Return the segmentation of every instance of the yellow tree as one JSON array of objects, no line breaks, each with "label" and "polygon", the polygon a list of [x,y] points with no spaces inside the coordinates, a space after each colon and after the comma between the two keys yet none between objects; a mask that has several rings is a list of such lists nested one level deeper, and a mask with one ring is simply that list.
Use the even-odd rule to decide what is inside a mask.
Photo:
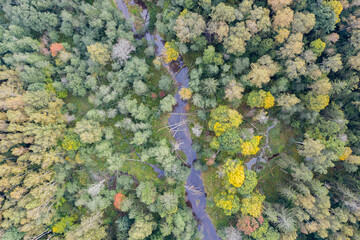
[{"label": "yellow tree", "polygon": [[258,108],[262,107],[266,109],[271,108],[273,105],[274,107],[275,100],[273,96],[270,92],[265,92],[264,90],[260,90],[258,91],[254,91],[250,92],[247,98],[247,104],[251,107],[258,107]]},{"label": "yellow tree", "polygon": [[325,42],[324,43],[321,39],[317,39],[313,41],[310,44],[311,49],[313,52],[319,56],[321,55],[321,54],[324,50],[326,45]]},{"label": "yellow tree", "polygon": [[192,96],[192,91],[188,88],[183,87],[179,92],[180,98],[184,100],[190,100]]},{"label": "yellow tree", "polygon": [[220,106],[217,108],[212,110],[210,116],[211,118],[209,122],[209,128],[210,130],[215,132],[216,136],[219,136],[226,131],[233,128],[238,128],[238,127],[242,122],[242,115],[238,113],[238,111],[231,109],[227,106]]},{"label": "yellow tree", "polygon": [[165,62],[166,63],[170,63],[172,61],[176,61],[179,56],[179,52],[175,49],[175,44],[172,42],[166,42],[164,47],[162,51],[162,55]]},{"label": "yellow tree", "polygon": [[224,170],[227,176],[227,178],[230,184],[231,184],[235,187],[241,187],[241,186],[244,182],[245,178],[244,169],[244,167],[241,162],[236,160],[228,159],[224,166]]},{"label": "yellow tree", "polygon": [[105,44],[100,43],[96,43],[89,46],[87,46],[87,50],[89,53],[92,60],[99,63],[99,64],[104,65],[110,60],[110,55],[109,46]]},{"label": "yellow tree", "polygon": [[307,102],[306,100],[307,106],[307,108],[310,110],[318,112],[326,107],[329,103],[329,96],[327,95],[315,95],[310,93],[306,96]]},{"label": "yellow tree", "polygon": [[340,22],[340,18],[339,16],[341,13],[343,9],[343,7],[341,3],[341,1],[329,0],[331,1],[323,1],[322,3],[323,5],[328,6],[334,11],[336,19],[336,23],[339,23]]},{"label": "yellow tree", "polygon": [[228,215],[234,214],[235,213],[239,211],[240,207],[240,202],[239,198],[235,195],[231,194],[228,194],[224,192],[220,193],[218,193],[214,198],[214,200],[216,204],[216,206],[223,209],[225,214]]},{"label": "yellow tree", "polygon": [[250,215],[254,217],[258,217],[261,215],[262,211],[262,204],[265,199],[265,196],[264,196],[259,193],[253,193],[248,197],[244,198],[241,203],[241,207],[240,210],[242,214],[246,215]]},{"label": "yellow tree", "polygon": [[256,154],[259,150],[260,149],[259,146],[258,146],[262,137],[260,136],[255,136],[249,141],[243,142],[241,145],[241,153],[246,156],[247,155],[252,155]]}]

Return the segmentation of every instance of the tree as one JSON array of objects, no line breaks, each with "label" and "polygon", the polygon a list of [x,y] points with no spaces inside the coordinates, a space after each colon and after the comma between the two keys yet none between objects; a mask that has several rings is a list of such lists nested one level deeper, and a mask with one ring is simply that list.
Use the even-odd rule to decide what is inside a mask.
[{"label": "tree", "polygon": [[323,51],[324,51],[326,44],[322,41],[320,40],[322,39],[317,39],[313,41],[310,44],[311,49],[316,55],[320,56]]},{"label": "tree", "polygon": [[246,195],[251,194],[254,189],[257,185],[258,182],[256,172],[254,171],[248,170],[246,170],[244,171],[245,175],[245,180],[243,184],[236,190],[242,195]]},{"label": "tree", "polygon": [[195,41],[204,31],[206,26],[202,16],[196,13],[192,12],[189,12],[186,8],[184,11],[183,10],[177,19],[176,22],[174,29],[176,31],[177,35],[177,36],[181,42],[186,42]]},{"label": "tree", "polygon": [[250,30],[246,28],[244,22],[238,22],[234,27],[230,27],[230,32],[229,36],[224,38],[224,46],[228,53],[236,55],[241,55],[246,52],[245,51],[246,42],[250,40],[251,36]]},{"label": "tree", "polygon": [[134,224],[131,227],[128,233],[129,233],[129,240],[139,240],[144,239],[149,236],[150,236],[156,226],[156,224],[153,220],[149,221],[144,219],[139,219],[141,218],[137,219],[136,219]]},{"label": "tree", "polygon": [[158,85],[160,89],[165,91],[169,91],[173,84],[173,80],[171,79],[172,78],[166,75],[162,75],[159,81]]},{"label": "tree", "polygon": [[157,197],[157,191],[155,186],[153,182],[152,182],[146,181],[148,182],[141,182],[137,188],[136,189],[136,193],[137,195],[140,199],[140,201],[148,205],[155,202],[155,201]]},{"label": "tree", "polygon": [[242,214],[247,215],[247,214],[257,218],[258,217],[261,215],[262,211],[262,203],[265,199],[265,196],[262,195],[258,193],[252,193],[251,195],[247,197],[242,199],[241,206],[240,210]]},{"label": "tree", "polygon": [[217,108],[212,110],[210,116],[211,118],[208,124],[210,130],[215,132],[216,136],[219,136],[230,129],[234,128],[236,129],[242,122],[242,115],[240,114],[235,110],[231,109],[227,106],[220,106]]},{"label": "tree", "polygon": [[165,216],[173,214],[177,212],[178,210],[178,196],[175,194],[170,192],[166,192],[161,195],[159,195],[156,201],[156,207],[157,211],[161,217],[165,217]]},{"label": "tree", "polygon": [[293,106],[301,102],[301,100],[300,99],[295,96],[297,95],[291,94],[283,94],[279,96],[276,101],[278,106],[282,106],[285,110],[288,110]]},{"label": "tree", "polygon": [[224,165],[223,167],[228,179],[229,183],[233,185],[235,187],[241,187],[245,179],[244,171],[244,167],[241,162],[240,162],[237,160],[228,159]]},{"label": "tree", "polygon": [[264,222],[264,220],[262,216],[260,216],[257,218],[245,215],[241,215],[241,217],[239,218],[237,223],[236,226],[238,230],[244,232],[244,234],[248,235],[249,236]]},{"label": "tree", "polygon": [[217,41],[222,42],[224,37],[227,37],[229,33],[229,27],[227,23],[223,21],[217,22],[219,21],[210,21],[208,24],[207,29],[211,34],[215,34],[215,37]]},{"label": "tree", "polygon": [[214,63],[216,65],[222,65],[224,61],[222,55],[220,53],[216,53],[215,51],[215,47],[211,45],[209,45],[207,49],[204,50],[203,59],[204,64],[210,64]]},{"label": "tree", "polygon": [[345,150],[341,156],[339,156],[339,159],[344,161],[345,160],[350,156],[352,152],[351,148],[347,147],[345,147]]},{"label": "tree", "polygon": [[325,1],[321,3],[325,6],[326,6],[330,7],[334,12],[335,13],[336,23],[339,23],[340,21],[339,15],[340,15],[343,9],[343,7],[340,1],[331,0],[329,1]]},{"label": "tree", "polygon": [[177,60],[179,56],[179,52],[176,49],[174,42],[166,42],[162,51],[162,55],[165,63],[170,63],[171,61],[175,61]]},{"label": "tree", "polygon": [[357,55],[350,57],[348,62],[351,68],[360,72],[360,51]]},{"label": "tree", "polygon": [[329,103],[329,96],[327,95],[316,95],[309,93],[306,97],[306,101],[307,107],[309,110],[318,112],[326,107]]},{"label": "tree", "polygon": [[305,157],[311,158],[316,156],[321,155],[321,151],[325,149],[325,147],[321,142],[321,141],[316,139],[310,138],[307,134],[305,139],[301,148],[300,150],[299,148],[299,154]]},{"label": "tree", "polygon": [[237,80],[231,80],[227,85],[225,91],[225,98],[232,102],[238,102],[242,99],[244,90],[245,90],[242,84],[238,82],[235,81]]},{"label": "tree", "polygon": [[251,107],[263,107],[266,109],[267,109],[273,106],[275,102],[274,98],[270,92],[266,92],[263,90],[257,91],[253,90],[255,91],[250,92],[247,98],[247,104]]},{"label": "tree", "polygon": [[214,198],[214,200],[216,204],[216,206],[223,209],[225,214],[227,215],[231,215],[239,211],[240,207],[240,201],[238,197],[236,195],[228,194],[224,192],[220,193],[218,193]]},{"label": "tree", "polygon": [[296,12],[294,16],[294,20],[292,23],[292,29],[296,32],[303,33],[301,34],[306,34],[310,32],[313,28],[315,25],[316,21],[315,14],[309,13]]},{"label": "tree", "polygon": [[257,153],[260,149],[258,146],[262,137],[260,136],[255,136],[249,141],[244,141],[241,145],[241,153],[246,156],[249,155],[253,155]]},{"label": "tree", "polygon": [[131,42],[125,39],[119,39],[117,43],[113,46],[112,50],[111,57],[112,60],[116,60],[120,62],[120,64],[124,64],[131,56],[131,53],[137,49],[133,46],[132,46]]},{"label": "tree", "polygon": [[227,131],[226,131],[220,135],[220,137],[214,139],[215,142],[212,144],[217,144],[220,149],[225,151],[229,154],[233,155],[241,151],[241,144],[243,143],[240,132],[236,129],[233,128]]},{"label": "tree", "polygon": [[276,28],[284,28],[290,26],[291,22],[292,23],[294,16],[294,12],[288,7],[277,11],[272,23],[275,29]]},{"label": "tree", "polygon": [[258,87],[262,87],[262,85],[267,83],[269,82],[271,77],[275,75],[280,69],[279,65],[275,62],[273,61],[269,55],[264,55],[256,62],[258,63],[253,63],[249,66],[251,66],[251,71],[248,75],[244,77],[245,80],[250,81],[250,82]]},{"label": "tree", "polygon": [[268,3],[274,11],[280,10],[281,9],[291,4],[292,2],[292,0],[269,0],[267,1]]},{"label": "tree", "polygon": [[171,95],[170,94],[168,95],[160,101],[160,107],[163,112],[171,112],[173,107],[177,103],[175,98]]},{"label": "tree", "polygon": [[233,22],[235,19],[236,18],[235,13],[235,9],[232,7],[225,4],[221,2],[215,7],[213,7],[212,12],[210,15],[211,17],[214,21],[218,21]]},{"label": "tree", "polygon": [[57,55],[60,51],[64,50],[64,46],[60,43],[54,43],[50,46],[50,50],[51,54],[53,57],[57,56]]},{"label": "tree", "polygon": [[184,100],[190,100],[192,96],[192,91],[188,88],[183,87],[179,92],[180,98]]},{"label": "tree", "polygon": [[102,134],[102,129],[99,123],[94,121],[95,120],[90,120],[82,119],[82,120],[76,123],[76,126],[74,130],[80,137],[81,142],[84,143],[89,143],[89,144],[97,142],[101,140]]},{"label": "tree", "polygon": [[280,44],[284,42],[288,37],[290,33],[290,31],[284,28],[281,28],[277,30],[278,34],[275,38],[276,42]]},{"label": "tree", "polygon": [[224,235],[220,237],[223,239],[232,240],[242,240],[242,235],[240,231],[239,231],[234,227],[230,225],[231,226],[227,227],[221,231],[218,232],[219,236],[221,235],[219,234],[223,234]]},{"label": "tree", "polygon": [[62,143],[62,147],[67,151],[74,151],[78,150],[80,146],[80,142],[77,137],[77,136],[72,134],[70,135],[66,135]]},{"label": "tree", "polygon": [[284,58],[290,59],[295,58],[295,57],[303,52],[303,46],[304,44],[302,40],[303,40],[303,34],[299,33],[295,33],[297,34],[291,34],[289,38],[288,38],[284,47],[281,47],[278,53],[280,56],[280,58],[286,59]]},{"label": "tree", "polygon": [[110,53],[108,45],[100,43],[97,43],[87,46],[87,50],[89,53],[91,58],[94,62],[98,62],[99,64],[104,65],[110,60]]},{"label": "tree", "polygon": [[125,195],[122,193],[121,192],[117,193],[114,197],[114,203],[113,203],[116,209],[117,208],[119,210],[121,210],[121,204],[124,200],[125,199]]},{"label": "tree", "polygon": [[325,77],[324,77],[311,84],[310,87],[312,90],[312,92],[318,95],[328,95],[332,89],[332,85],[329,81],[329,78]]}]

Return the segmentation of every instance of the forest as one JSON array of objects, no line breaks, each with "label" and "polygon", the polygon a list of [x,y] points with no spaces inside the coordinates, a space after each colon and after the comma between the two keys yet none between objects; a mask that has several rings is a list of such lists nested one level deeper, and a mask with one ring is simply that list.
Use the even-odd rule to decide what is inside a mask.
[{"label": "forest", "polygon": [[360,0],[0,0],[0,240],[296,240],[360,240]]}]

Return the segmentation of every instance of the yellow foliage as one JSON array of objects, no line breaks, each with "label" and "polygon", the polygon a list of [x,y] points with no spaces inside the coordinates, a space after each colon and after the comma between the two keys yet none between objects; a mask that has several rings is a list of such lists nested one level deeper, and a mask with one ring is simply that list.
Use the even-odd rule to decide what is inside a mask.
[{"label": "yellow foliage", "polygon": [[335,12],[336,18],[336,23],[339,23],[340,21],[339,15],[340,15],[343,9],[343,7],[340,1],[331,0],[329,1],[325,1],[324,0],[323,5],[328,6]]},{"label": "yellow foliage", "polygon": [[247,142],[243,142],[241,146],[241,153],[244,155],[252,155],[256,154],[259,150],[259,148],[258,146],[262,137],[260,136],[256,136],[251,139],[251,140]]},{"label": "yellow foliage", "polygon": [[318,95],[315,97],[310,95],[309,100],[309,102],[307,106],[309,110],[317,111],[318,112],[323,109],[329,104],[329,100],[330,100],[328,95]]},{"label": "yellow foliage", "polygon": [[214,199],[215,203],[216,201],[216,206],[222,208],[227,216],[237,212],[239,210],[239,206],[240,202],[238,197],[235,195],[231,194],[227,194],[223,192],[221,194],[217,194]]},{"label": "yellow foliage", "polygon": [[282,28],[277,31],[279,33],[277,34],[279,35],[275,36],[275,40],[279,43],[283,43],[285,40],[286,39],[287,39],[290,33],[290,31],[285,28]]},{"label": "yellow foliage", "polygon": [[162,53],[165,63],[170,63],[172,61],[176,61],[179,56],[179,52],[175,50],[176,49],[172,46],[173,44],[166,42],[163,50]]},{"label": "yellow foliage", "polygon": [[227,175],[229,183],[230,183],[235,187],[239,187],[244,183],[245,177],[244,171],[244,167],[241,163],[237,163],[231,159],[228,159],[224,166],[225,171]]},{"label": "yellow foliage", "polygon": [[184,100],[190,100],[192,96],[192,91],[188,88],[184,88],[183,86],[179,92],[180,98]]},{"label": "yellow foliage", "polygon": [[242,117],[238,112],[238,111],[231,109],[230,108],[228,112],[229,122],[230,122],[232,126],[237,127],[242,123]]},{"label": "yellow foliage", "polygon": [[218,149],[220,148],[220,143],[215,136],[210,143],[210,147],[217,150]]},{"label": "yellow foliage", "polygon": [[211,115],[211,119],[209,122],[209,126],[210,130],[214,131],[216,136],[219,136],[226,131],[230,130],[232,128],[238,128],[238,127],[242,122],[242,115],[238,113],[238,111],[231,109],[230,109],[226,106],[220,106],[217,108],[212,110]]},{"label": "yellow foliage", "polygon": [[264,196],[259,193],[254,193],[249,197],[245,198],[242,200],[241,209],[240,209],[243,215],[244,214],[250,215],[254,217],[258,217],[261,215],[262,211],[262,204],[265,199],[265,196]]},{"label": "yellow foliage", "polygon": [[274,107],[275,100],[271,93],[270,92],[266,92],[266,95],[264,99],[264,108],[267,109],[272,107],[273,105]]},{"label": "yellow foliage", "polygon": [[345,147],[345,151],[344,152],[339,158],[341,160],[345,160],[350,156],[352,152],[351,148],[347,147]]},{"label": "yellow foliage", "polygon": [[76,151],[80,146],[80,141],[73,136],[65,136],[64,141],[63,140],[62,146],[66,151],[70,151],[72,150]]}]

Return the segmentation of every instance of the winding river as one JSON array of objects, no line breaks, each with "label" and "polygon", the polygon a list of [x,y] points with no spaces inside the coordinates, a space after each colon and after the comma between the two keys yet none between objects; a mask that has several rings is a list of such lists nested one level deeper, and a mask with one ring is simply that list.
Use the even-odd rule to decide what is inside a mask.
[{"label": "winding river", "polygon": [[[216,230],[205,211],[206,203],[206,198],[200,170],[196,170],[193,166],[194,161],[197,159],[197,155],[192,146],[192,141],[189,127],[185,124],[178,124],[180,125],[175,136],[175,140],[183,142],[181,149],[187,157],[187,162],[191,168],[191,171],[185,187],[188,200],[192,208],[193,213],[198,222],[198,227],[199,231],[202,231],[204,240],[217,240],[221,239],[217,235]],[[168,64],[163,64],[176,81],[178,86],[178,90],[175,97],[177,104],[174,108],[170,118],[168,120],[168,125],[171,126],[187,119],[186,110],[187,103],[179,97],[179,90],[183,87],[188,87],[189,80],[188,75],[188,69],[182,61],[177,61],[181,70],[178,73],[171,70]],[[149,42],[155,42],[156,47],[156,54],[160,57],[164,44],[162,38],[158,35],[153,36],[148,31],[145,35],[145,39]],[[127,6],[122,0],[116,0],[118,8],[123,14],[126,19],[130,18]],[[145,8],[142,14],[147,25],[148,17],[147,11]],[[161,174],[156,166],[152,165],[155,171]],[[132,23],[132,31],[136,32],[134,26]]]}]

